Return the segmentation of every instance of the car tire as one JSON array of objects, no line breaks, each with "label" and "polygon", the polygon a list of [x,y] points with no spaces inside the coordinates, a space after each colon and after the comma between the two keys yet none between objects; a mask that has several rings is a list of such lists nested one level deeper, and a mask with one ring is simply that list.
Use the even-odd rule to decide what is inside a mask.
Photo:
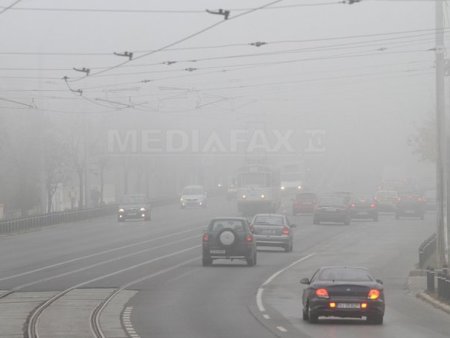
[{"label": "car tire", "polygon": [[246,262],[247,260],[247,265],[251,267],[256,265],[257,261],[256,252],[251,255],[252,256],[247,257]]},{"label": "car tire", "polygon": [[318,322],[318,317],[319,317],[316,313],[311,311],[310,307],[308,305],[308,312],[307,316],[308,316],[309,323],[314,324]]},{"label": "car tire", "polygon": [[315,218],[313,220],[313,224],[316,225],[320,225],[320,220]]},{"label": "car tire", "polygon": [[400,215],[397,213],[396,212],[395,219],[398,220],[400,219]]},{"label": "car tire", "polygon": [[211,266],[212,264],[212,259],[210,257],[204,256],[202,258],[202,265],[206,267],[207,266]]},{"label": "car tire", "polygon": [[383,323],[383,315],[369,315],[367,318],[368,323],[375,325],[382,325]]},{"label": "car tire", "polygon": [[374,217],[373,220],[374,222],[378,222],[378,215]]},{"label": "car tire", "polygon": [[118,222],[125,222],[125,219],[124,218],[120,218],[119,217]]},{"label": "car tire", "polygon": [[289,243],[284,245],[284,248],[285,252],[292,252],[293,250],[293,244],[291,240]]},{"label": "car tire", "polygon": [[351,218],[349,217],[344,221],[344,225],[350,225],[351,223]]},{"label": "car tire", "polygon": [[308,321],[309,319],[308,314],[305,309],[304,307],[302,313],[302,318],[304,321]]}]

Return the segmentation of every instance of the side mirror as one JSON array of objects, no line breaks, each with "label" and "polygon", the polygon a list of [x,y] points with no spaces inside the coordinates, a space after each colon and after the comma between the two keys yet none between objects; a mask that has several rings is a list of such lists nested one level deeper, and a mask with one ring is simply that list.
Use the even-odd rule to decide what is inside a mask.
[{"label": "side mirror", "polygon": [[382,285],[383,285],[383,281],[379,279],[376,279],[376,282]]},{"label": "side mirror", "polygon": [[305,285],[309,285],[310,284],[310,280],[308,278],[304,278],[300,280],[300,283]]}]

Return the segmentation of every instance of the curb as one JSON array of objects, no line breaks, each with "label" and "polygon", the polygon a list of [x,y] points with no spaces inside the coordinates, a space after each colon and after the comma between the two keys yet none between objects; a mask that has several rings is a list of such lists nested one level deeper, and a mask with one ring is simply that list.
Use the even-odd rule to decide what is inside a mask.
[{"label": "curb", "polygon": [[436,308],[441,310],[447,313],[448,314],[450,314],[450,305],[449,305],[438,300],[428,294],[424,292],[420,292],[416,294],[416,297],[430,304]]}]

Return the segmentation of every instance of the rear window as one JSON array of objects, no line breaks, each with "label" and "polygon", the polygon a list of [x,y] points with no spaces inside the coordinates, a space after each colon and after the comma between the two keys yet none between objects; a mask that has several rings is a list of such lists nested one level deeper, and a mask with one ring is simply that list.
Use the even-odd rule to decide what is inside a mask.
[{"label": "rear window", "polygon": [[253,224],[268,225],[277,225],[281,226],[285,225],[284,222],[284,217],[280,216],[264,215],[260,215],[262,216],[255,216],[254,221],[253,219]]},{"label": "rear window", "polygon": [[302,194],[297,194],[296,199],[299,200],[306,201],[304,200],[309,201],[314,200],[316,199],[316,195],[314,194],[304,193]]},{"label": "rear window", "polygon": [[183,191],[183,195],[202,195],[203,193],[203,189],[200,187],[186,187]]},{"label": "rear window", "polygon": [[123,195],[122,202],[124,204],[137,204],[146,203],[147,201],[147,200],[146,196],[142,195],[125,195],[124,197]]},{"label": "rear window", "polygon": [[243,221],[239,220],[228,220],[224,219],[226,220],[215,220],[211,223],[209,227],[210,231],[215,232],[221,231],[223,229],[231,229],[238,232],[242,232],[245,231],[245,224]]},{"label": "rear window", "polygon": [[321,271],[318,277],[318,280],[323,281],[345,281],[362,282],[371,281],[373,280],[368,271],[363,269],[335,268],[330,269],[325,269]]}]

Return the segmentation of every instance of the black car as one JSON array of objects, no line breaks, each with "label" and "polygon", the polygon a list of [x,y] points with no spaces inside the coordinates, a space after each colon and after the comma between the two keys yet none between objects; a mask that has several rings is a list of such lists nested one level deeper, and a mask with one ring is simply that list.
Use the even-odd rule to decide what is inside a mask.
[{"label": "black car", "polygon": [[257,259],[256,241],[251,231],[250,226],[246,218],[235,217],[216,218],[211,221],[203,235],[202,242],[202,260],[203,266],[208,266],[212,264],[215,259],[227,259],[234,260],[236,259],[245,260],[250,267],[256,265]]},{"label": "black car", "polygon": [[400,193],[399,200],[397,204],[396,213],[396,219],[400,219],[401,216],[407,216],[418,217],[423,220],[425,215],[426,207],[426,200],[420,194],[416,193]]},{"label": "black car", "polygon": [[378,324],[382,324],[385,310],[385,302],[382,282],[373,278],[366,268],[333,266],[334,267],[322,267],[315,272],[311,279],[305,278],[299,282],[308,286],[303,291],[302,301],[303,305],[303,319],[307,320],[311,323],[316,323],[321,316],[328,317],[360,318],[365,317],[369,323]]},{"label": "black car", "polygon": [[328,222],[343,223],[349,225],[351,222],[350,205],[349,205],[346,197],[339,196],[335,195],[320,198],[319,202],[314,212],[313,221],[314,224],[319,224],[322,222]]},{"label": "black car", "polygon": [[145,195],[137,194],[135,195],[127,195],[123,196],[122,202],[119,204],[117,217],[119,222],[123,222],[129,219],[133,219],[149,221],[151,220],[151,206],[148,200]]},{"label": "black car", "polygon": [[282,247],[287,252],[291,252],[293,249],[293,229],[296,225],[291,224],[287,216],[280,214],[257,214],[252,218],[251,227],[253,230],[257,246],[263,246]]},{"label": "black car", "polygon": [[350,210],[352,219],[371,219],[378,222],[378,207],[376,201],[373,197],[369,196],[357,196],[352,202]]}]

